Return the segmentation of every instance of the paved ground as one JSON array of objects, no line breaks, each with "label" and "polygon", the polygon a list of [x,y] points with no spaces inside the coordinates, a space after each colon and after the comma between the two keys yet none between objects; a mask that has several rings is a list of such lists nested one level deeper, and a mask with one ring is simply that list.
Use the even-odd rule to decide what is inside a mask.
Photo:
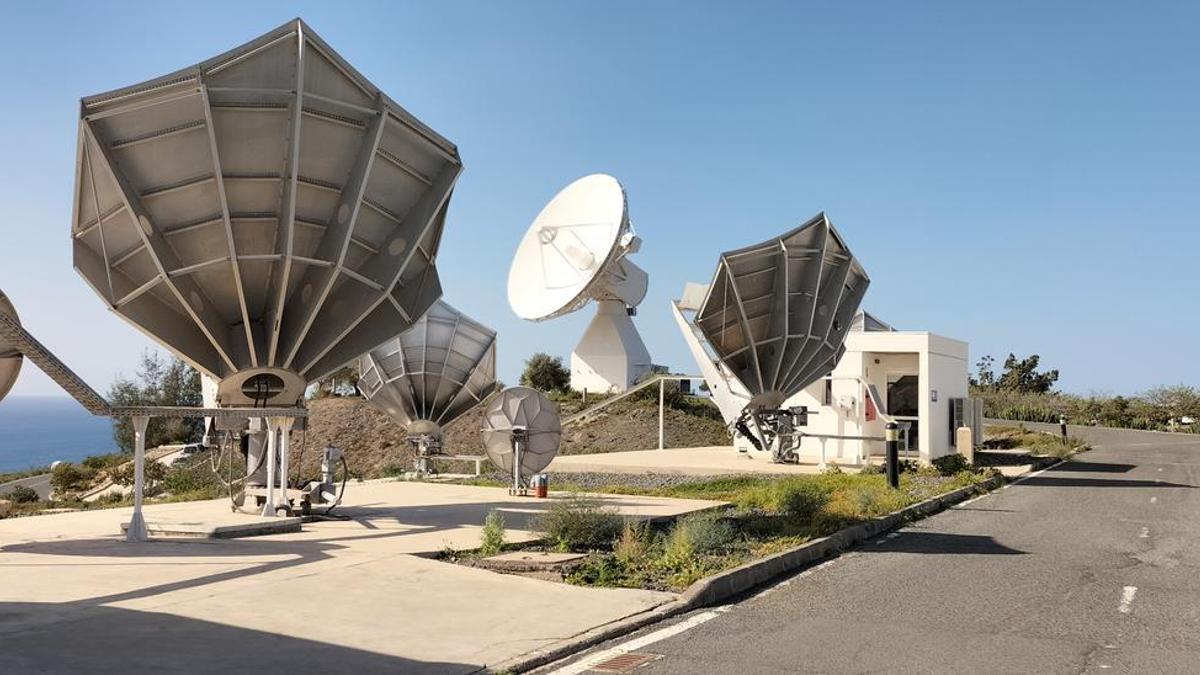
[{"label": "paved ground", "polygon": [[[630,451],[575,455],[561,455],[555,458],[546,471],[550,473],[568,473],[593,472],[642,474],[647,473],[666,473],[690,475],[709,475],[752,473],[785,474],[813,474],[821,472],[817,464],[780,464],[771,462],[770,454],[765,452],[740,453],[731,446],[713,446],[709,447]],[[844,470],[854,470],[851,466]]]},{"label": "paved ground", "polygon": [[[1200,488],[1200,436],[1073,428],[1070,433],[1088,437],[1098,447],[1074,461],[874,541],[743,601],[645,630],[633,651],[661,656],[637,673],[866,672],[1200,672]],[[628,637],[598,650],[626,649]],[[587,661],[574,664],[573,672],[586,671]]]},{"label": "paved ground", "polygon": [[[116,538],[120,521],[128,520],[129,508],[2,520],[0,529],[0,673],[256,672],[470,672],[670,601],[672,594],[626,589],[589,589],[448,564],[421,556],[447,547],[478,547],[480,526],[488,510],[498,509],[508,522],[510,542],[529,537],[528,520],[552,501],[510,497],[505,489],[391,482],[351,485],[343,512],[350,520],[306,525],[304,532],[234,540],[156,541],[135,545]],[[614,496],[605,501],[624,512],[651,518],[713,506],[712,502]],[[233,519],[226,504],[218,501],[148,507],[147,522]]]},{"label": "paved ground", "polygon": [[51,490],[50,481],[50,474],[39,474],[41,475],[32,476],[3,483],[0,483],[0,496],[6,494],[13,488],[19,486],[25,486],[33,489],[39,494],[39,499],[44,500],[48,499]]}]

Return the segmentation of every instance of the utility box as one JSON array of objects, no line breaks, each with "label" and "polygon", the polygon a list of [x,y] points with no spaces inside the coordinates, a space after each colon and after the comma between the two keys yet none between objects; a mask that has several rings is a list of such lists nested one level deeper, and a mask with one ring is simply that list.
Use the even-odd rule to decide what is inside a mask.
[{"label": "utility box", "polygon": [[975,462],[974,453],[975,447],[973,429],[966,427],[959,427],[956,432],[956,447],[958,454],[962,455],[967,462],[973,465]]}]

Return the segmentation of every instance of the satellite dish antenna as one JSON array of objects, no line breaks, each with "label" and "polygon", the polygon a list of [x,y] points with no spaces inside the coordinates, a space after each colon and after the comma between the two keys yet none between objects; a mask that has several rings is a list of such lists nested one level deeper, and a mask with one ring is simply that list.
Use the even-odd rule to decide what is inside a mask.
[{"label": "satellite dish antenna", "polygon": [[240,47],[173,74],[81,100],[73,231],[74,267],[113,311],[218,382],[218,402],[224,406],[273,407],[302,405],[306,385],[333,372],[417,320],[442,294],[434,262],[453,185],[462,168],[456,147],[409,114],[353,68],[302,22],[296,19]]},{"label": "satellite dish antenna", "polygon": [[[707,343],[708,349],[692,349],[718,395],[740,400],[741,410],[733,421],[736,430],[761,449],[771,447],[778,460],[792,460],[792,445],[781,442],[806,420],[804,410],[781,409],[786,400],[831,372],[844,351],[844,341],[869,284],[869,277],[823,212],[794,230],[761,243],[721,254],[712,282],[705,288],[689,288],[690,298],[676,303],[677,317],[683,317],[679,310],[694,309],[694,332]],[[718,401],[724,413],[732,407],[728,401]],[[683,333],[692,344],[691,330]],[[715,356],[715,362],[705,356],[709,352]]]},{"label": "satellite dish antenna", "polygon": [[496,333],[466,316],[443,301],[439,301],[419,321],[403,332],[360,357],[358,386],[369,402],[407,428],[409,440],[415,451],[418,474],[429,472],[428,458],[442,453],[443,428],[480,403],[496,389]]},{"label": "satellite dish antenna", "polygon": [[483,440],[486,454],[494,465],[512,476],[511,493],[522,493],[527,489],[529,478],[545,469],[557,454],[561,439],[561,427],[558,406],[538,391],[527,387],[512,387],[504,390],[489,403],[484,416]]},{"label": "satellite dish antenna", "polygon": [[[4,399],[15,383],[20,371],[23,360],[21,352],[17,351],[16,346],[8,343],[5,339],[0,339],[0,400]],[[20,323],[16,310],[6,295],[0,290],[0,315],[4,315],[19,325]]]},{"label": "satellite dish antenna", "polygon": [[[396,104],[297,18],[231,51],[156,79],[81,100],[72,235],[74,267],[111,310],[218,383],[216,401],[221,407],[276,408],[303,406],[305,386],[330,374],[419,319],[441,295],[435,260],[453,186],[463,167],[455,146]],[[248,464],[248,486],[264,485],[276,456],[260,419],[250,421]]]},{"label": "satellite dish antenna", "polygon": [[598,311],[571,356],[571,385],[573,389],[605,392],[626,390],[651,368],[650,356],[631,319],[647,292],[648,275],[626,257],[638,251],[642,242],[630,224],[625,191],[614,177],[595,173],[575,181],[559,192],[540,212],[524,236],[513,259],[508,280],[508,298],[513,311],[524,320],[542,321],[570,314],[595,299]]}]

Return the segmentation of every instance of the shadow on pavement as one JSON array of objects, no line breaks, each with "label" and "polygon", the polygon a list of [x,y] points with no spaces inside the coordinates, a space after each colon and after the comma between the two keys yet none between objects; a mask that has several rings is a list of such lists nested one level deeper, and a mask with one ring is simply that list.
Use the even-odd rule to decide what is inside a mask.
[{"label": "shadow on pavement", "polygon": [[1136,465],[1120,463],[1089,462],[1085,461],[1068,461],[1055,468],[1056,471],[1083,472],[1124,473],[1136,468]]},{"label": "shadow on pavement", "polygon": [[904,531],[896,537],[885,540],[882,544],[865,547],[862,551],[874,553],[891,553],[895,552],[927,554],[966,554],[989,555],[1024,555],[1028,552],[1009,547],[998,542],[990,536]]},{"label": "shadow on pavement", "polygon": [[1049,473],[1038,476],[1034,476],[1021,481],[1021,486],[1068,487],[1097,487],[1120,488],[1195,488],[1196,486],[1163,481],[1127,479],[1081,478],[1069,477]]},{"label": "shadow on pavement", "polygon": [[244,672],[465,673],[477,671],[480,666],[460,663],[426,662],[371,652],[339,645],[154,612],[146,612],[110,607],[78,607],[49,603],[0,603],[0,628],[7,629],[0,636],[0,672],[98,673],[173,672],[228,674]]}]

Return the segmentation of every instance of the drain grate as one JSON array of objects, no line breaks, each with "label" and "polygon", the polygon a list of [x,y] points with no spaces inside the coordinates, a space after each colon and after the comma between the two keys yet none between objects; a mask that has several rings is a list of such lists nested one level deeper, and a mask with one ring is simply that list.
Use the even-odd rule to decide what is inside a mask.
[{"label": "drain grate", "polygon": [[658,658],[658,655],[633,652],[628,652],[614,657],[593,666],[590,670],[602,673],[627,673]]}]

